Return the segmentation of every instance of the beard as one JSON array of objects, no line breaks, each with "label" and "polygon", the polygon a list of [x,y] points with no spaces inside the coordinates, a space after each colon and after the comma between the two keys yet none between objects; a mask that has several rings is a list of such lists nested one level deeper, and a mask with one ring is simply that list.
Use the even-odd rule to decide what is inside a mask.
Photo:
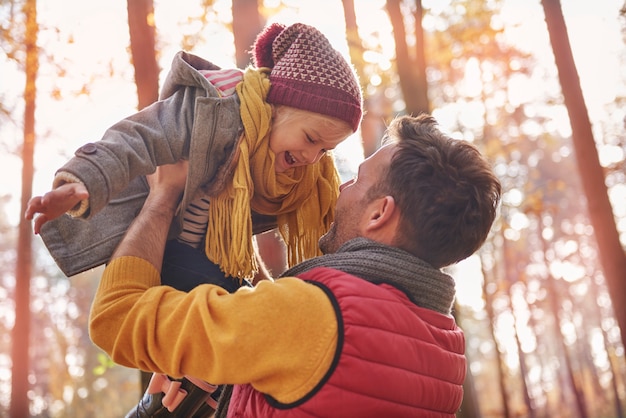
[{"label": "beard", "polygon": [[350,208],[338,208],[336,211],[335,219],[326,233],[319,239],[318,243],[319,247],[323,254],[334,254],[343,244],[352,239],[361,236],[359,229],[360,220],[363,213],[354,209],[362,207],[357,205]]},{"label": "beard", "polygon": [[337,223],[333,222],[329,230],[321,237],[318,242],[318,246],[323,254],[330,254],[335,252],[338,247],[333,243],[336,241],[336,224]]}]

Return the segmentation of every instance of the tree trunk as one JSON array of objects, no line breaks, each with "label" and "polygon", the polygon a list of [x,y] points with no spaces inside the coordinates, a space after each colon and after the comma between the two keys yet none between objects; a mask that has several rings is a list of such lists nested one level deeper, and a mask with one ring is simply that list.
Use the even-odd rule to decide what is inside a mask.
[{"label": "tree trunk", "polygon": [[[10,418],[21,418],[29,416],[29,402],[27,394],[29,389],[28,376],[30,368],[29,353],[29,344],[31,313],[30,308],[30,283],[32,268],[32,231],[30,222],[21,217],[19,223],[15,291],[15,321],[12,333],[12,378],[10,414]],[[24,7],[24,12],[26,20],[25,31],[25,44],[26,60],[25,67],[26,79],[24,93],[24,143],[22,153],[23,166],[22,171],[21,213],[25,212],[27,204],[32,195],[32,188],[34,172],[35,116],[36,94],[36,81],[38,73],[39,61],[37,45],[38,30],[37,15],[37,0],[26,0]]]},{"label": "tree trunk", "polygon": [[138,100],[138,109],[141,109],[153,103],[158,99],[159,81],[159,67],[157,59],[155,47],[156,41],[156,32],[154,22],[154,9],[153,0],[127,0],[127,7],[132,59],[135,71],[135,82],[137,86]]},{"label": "tree trunk", "polygon": [[[415,115],[429,111],[427,92],[420,89],[420,84],[418,80],[421,76],[426,80],[425,71],[425,67],[420,69],[415,59],[411,59],[407,43],[406,31],[404,23],[404,18],[400,6],[400,0],[387,0],[386,5],[392,27],[395,44],[396,60],[396,68],[402,93],[404,100],[407,114]],[[423,32],[420,21],[415,23],[417,33],[421,33],[421,41],[423,41]],[[419,8],[421,11],[421,2],[418,0],[415,2],[420,3]],[[416,75],[420,71],[424,71],[424,74]],[[423,58],[424,54],[423,49],[420,54]],[[421,13],[417,13],[416,16],[421,15]]]},{"label": "tree trunk", "polygon": [[524,402],[526,406],[526,418],[535,418],[536,416],[534,406],[532,401],[527,379],[528,375],[529,376],[526,355],[522,348],[522,344],[517,326],[518,319],[516,306],[513,304],[514,296],[510,285],[507,289],[510,311],[513,318],[515,339],[518,356],[518,360],[520,368],[520,378]]},{"label": "tree trunk", "polygon": [[[466,377],[463,383],[463,397],[460,409],[456,414],[456,418],[481,418],[480,405],[475,383],[475,378],[471,372],[472,354],[468,347],[469,342],[466,337],[466,347],[465,354],[467,365]],[[464,316],[460,306],[456,301],[453,314],[458,326],[462,329],[465,329],[462,320]]]},{"label": "tree trunk", "polygon": [[[127,7],[132,61],[135,71],[135,82],[137,87],[138,101],[138,109],[142,109],[158,100],[159,84],[159,67],[156,54],[156,31],[154,23],[154,9],[153,0],[127,0]],[[140,372],[141,397],[148,386],[152,373]]]},{"label": "tree trunk", "polygon": [[561,7],[560,0],[542,0],[542,4],[565,103],[572,128],[572,138],[584,192],[586,196],[590,220],[593,227],[598,247],[598,255],[610,295],[615,316],[621,332],[622,343],[626,348],[626,256],[620,242],[613,211],[609,200],[602,167],[600,164],[589,118],[571,48]]},{"label": "tree trunk", "polygon": [[428,87],[426,71],[425,37],[422,24],[423,16],[423,9],[421,0],[415,0],[415,10],[414,14],[415,26],[415,37],[416,41],[415,52],[415,65],[416,69],[414,73],[417,91],[416,92],[416,102],[417,110],[422,110],[423,112],[430,113],[430,102],[428,96]]},{"label": "tree trunk", "polygon": [[[606,327],[600,327],[602,334],[604,346],[608,359],[609,370],[612,376],[610,385],[611,391],[611,395],[608,394],[609,390],[605,390],[604,396],[609,400],[602,400],[605,402],[613,402],[615,406],[615,416],[619,418],[625,417],[624,409],[621,402],[621,397],[619,381],[621,375],[620,368],[616,360],[620,356],[615,353],[616,349],[615,345],[611,343],[611,340],[607,331]],[[597,282],[592,278],[590,281],[590,285],[589,296],[594,300],[599,300],[599,288]],[[604,310],[600,310],[599,315],[599,322],[603,321],[605,317]]]},{"label": "tree trunk", "polygon": [[264,20],[259,11],[259,0],[232,0],[233,34],[234,38],[236,63],[237,67],[243,69],[247,67],[251,62],[250,50],[258,33],[262,30],[265,24]]},{"label": "tree trunk", "polygon": [[354,0],[342,0],[346,32],[346,36],[351,64],[352,64],[358,76],[360,85],[362,89],[364,97],[364,108],[367,109],[364,114],[360,128],[361,138],[361,143],[363,150],[363,157],[366,158],[375,152],[380,146],[380,139],[386,129],[384,112],[380,110],[380,99],[366,95],[367,91],[368,79],[364,70],[365,63],[363,57],[364,53],[364,49],[362,41],[360,37],[356,17]]},{"label": "tree trunk", "polygon": [[[499,392],[502,404],[502,412],[501,416],[504,418],[508,418],[512,417],[509,405],[509,398],[506,386],[506,372],[504,369],[503,360],[500,353],[498,340],[496,334],[495,326],[496,322],[496,313],[494,310],[494,297],[495,291],[491,292],[489,290],[488,274],[484,267],[485,263],[481,263],[481,269],[483,277],[482,290],[485,302],[485,309],[488,319],[488,323],[491,324],[490,333],[493,343],[496,348],[497,372]],[[506,264],[507,258],[506,256],[507,252],[507,240],[503,237],[503,243],[504,249],[503,253],[504,255],[503,260]]]},{"label": "tree trunk", "polygon": [[346,36],[351,64],[353,65],[358,76],[362,88],[365,77],[363,71],[363,56],[364,50],[362,42],[359,35],[355,9],[354,0],[342,0],[342,4],[344,12],[344,16],[346,31]]}]

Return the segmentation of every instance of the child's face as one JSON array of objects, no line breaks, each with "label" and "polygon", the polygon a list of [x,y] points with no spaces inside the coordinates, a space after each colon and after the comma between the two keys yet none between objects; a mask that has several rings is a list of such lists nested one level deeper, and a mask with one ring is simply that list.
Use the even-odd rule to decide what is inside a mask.
[{"label": "child's face", "polygon": [[319,114],[279,105],[276,109],[272,124],[268,147],[275,153],[275,172],[281,173],[293,167],[314,164],[323,156],[325,152],[333,149],[353,132],[346,122]]}]

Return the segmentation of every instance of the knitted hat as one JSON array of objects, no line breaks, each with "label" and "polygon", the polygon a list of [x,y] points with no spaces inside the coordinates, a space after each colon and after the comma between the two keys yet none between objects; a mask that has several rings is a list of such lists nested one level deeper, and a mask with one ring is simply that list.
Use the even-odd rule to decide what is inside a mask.
[{"label": "knitted hat", "polygon": [[265,28],[257,37],[253,46],[253,58],[256,67],[267,67],[271,69],[269,77],[270,89],[267,98],[268,103],[285,105],[334,117],[345,121],[356,131],[360,123],[362,115],[362,99],[360,86],[356,74],[350,65],[339,52],[334,49],[326,37],[314,27],[299,23],[288,26],[275,23]]}]

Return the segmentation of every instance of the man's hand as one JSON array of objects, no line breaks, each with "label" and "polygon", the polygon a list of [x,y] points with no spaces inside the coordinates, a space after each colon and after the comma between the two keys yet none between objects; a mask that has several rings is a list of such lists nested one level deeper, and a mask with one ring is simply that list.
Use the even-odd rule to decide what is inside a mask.
[{"label": "man's hand", "polygon": [[178,204],[186,183],[188,168],[188,161],[180,160],[177,163],[159,166],[153,174],[146,176],[147,181],[150,187],[149,199],[153,200],[159,200],[171,207],[176,208]]},{"label": "man's hand", "polygon": [[[35,217],[34,227],[34,233],[39,234],[43,225],[49,221],[57,218],[76,206],[81,201],[89,198],[89,194],[85,186],[81,183],[65,183],[57,188],[44,194],[43,196],[35,196],[29,200],[25,214],[26,220],[31,220]],[[36,218],[34,214],[39,214]]]}]

